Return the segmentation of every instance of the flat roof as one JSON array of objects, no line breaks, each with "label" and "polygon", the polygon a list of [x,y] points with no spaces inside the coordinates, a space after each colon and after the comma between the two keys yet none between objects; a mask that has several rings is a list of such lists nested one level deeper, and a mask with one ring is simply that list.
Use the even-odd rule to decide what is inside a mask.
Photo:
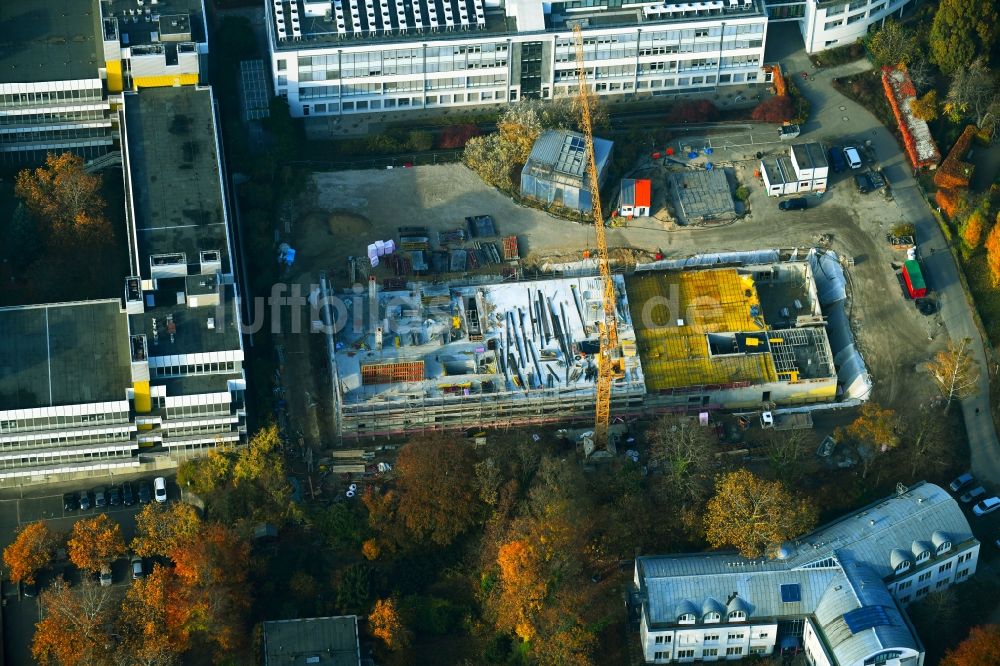
[{"label": "flat roof", "polygon": [[[564,130],[546,130],[536,139],[523,171],[542,178],[552,173],[589,183],[586,177],[587,161],[585,138],[581,133]],[[598,168],[598,173],[602,173],[613,147],[613,142],[594,136],[594,153]]]},{"label": "flat roof", "polygon": [[[742,18],[765,17],[762,0],[753,0],[711,9],[697,9],[695,5],[682,2],[643,7],[564,12],[555,4],[552,13],[543,14],[538,0],[521,3],[510,0],[517,16],[506,16],[504,8],[487,8],[478,0],[386,0],[386,14],[379,0],[356,0],[357,14],[352,14],[350,1],[343,1],[340,15],[333,8],[334,3],[321,0],[284,0],[276,4],[281,7],[284,29],[279,32],[275,3],[268,2],[267,28],[271,31],[276,50],[302,50],[340,44],[351,46],[358,44],[424,42],[428,40],[468,40],[474,38],[516,34],[541,30],[566,32],[579,23],[584,29],[626,26],[648,26],[729,21]],[[462,6],[466,9],[468,28],[462,28]],[[452,25],[448,25],[445,6],[451,7]],[[419,9],[420,23],[415,20],[414,8]],[[330,19],[325,18],[327,9],[331,12]],[[294,32],[293,24],[298,26],[298,34]]]},{"label": "flat roof", "polygon": [[21,83],[89,79],[96,79],[103,64],[103,55],[96,38],[99,33],[99,19],[95,0],[3,0],[0,4],[0,83]]},{"label": "flat roof", "polygon": [[0,308],[0,410],[24,409],[86,403],[107,402],[126,399],[126,390],[131,384],[127,319],[117,299],[76,303]]},{"label": "flat roof", "polygon": [[227,386],[228,381],[244,379],[242,373],[220,374],[193,375],[163,379],[153,379],[152,384],[165,386],[167,395],[172,396],[200,395],[208,393],[228,391]]},{"label": "flat roof", "polygon": [[357,666],[361,663],[356,616],[337,616],[263,622],[265,666],[296,666],[310,664],[322,666]]},{"label": "flat roof", "polygon": [[722,168],[713,170],[672,172],[668,176],[675,205],[682,219],[682,224],[694,221],[699,221],[735,215],[736,211],[727,176]]},{"label": "flat roof", "polygon": [[232,284],[223,286],[219,305],[191,306],[191,297],[196,295],[186,292],[185,278],[157,279],[157,291],[144,291],[145,311],[141,314],[129,315],[132,335],[146,334],[148,355],[154,357],[239,350],[240,346],[239,333],[235,316],[235,303]]},{"label": "flat roof", "polygon": [[211,90],[184,86],[145,89],[138,93],[126,95],[126,119],[130,174],[135,212],[135,224],[142,276],[150,278],[148,256],[158,254],[185,253],[190,264],[198,261],[200,251],[220,251],[223,264],[221,272],[228,273],[228,242],[219,171]]},{"label": "flat roof", "polygon": [[[206,41],[201,0],[160,0],[155,4],[145,3],[141,6],[134,0],[102,0],[104,18],[109,19],[114,18],[117,22],[120,36],[128,35],[127,40],[122,43],[130,46],[149,44],[170,39],[172,35],[180,36],[190,32],[192,41],[202,43]],[[151,39],[155,33],[157,40]]]}]

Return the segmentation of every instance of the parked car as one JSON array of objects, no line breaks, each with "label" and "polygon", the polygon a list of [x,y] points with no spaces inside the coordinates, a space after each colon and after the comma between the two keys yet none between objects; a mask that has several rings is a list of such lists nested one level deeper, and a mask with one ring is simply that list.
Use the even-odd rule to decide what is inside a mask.
[{"label": "parked car", "polygon": [[867,194],[874,189],[874,185],[867,173],[859,173],[854,175],[854,179],[857,191],[861,194]]},{"label": "parked car", "polygon": [[886,186],[886,182],[881,170],[868,170],[867,174],[873,190],[877,190]]},{"label": "parked car", "polygon": [[101,586],[111,586],[113,581],[112,571],[109,565],[106,564],[102,566],[99,576],[99,581]]},{"label": "parked car", "polygon": [[983,516],[992,512],[1000,508],[1000,497],[994,496],[983,500],[973,506],[973,513],[978,516]]},{"label": "parked car", "polygon": [[978,499],[985,494],[986,490],[983,486],[978,486],[965,493],[960,497],[960,501],[964,503],[968,503]]},{"label": "parked car", "polygon": [[105,487],[100,486],[93,489],[94,499],[94,504],[96,508],[101,509],[106,508],[108,505],[107,492]]},{"label": "parked car", "polygon": [[108,490],[108,502],[110,506],[117,506],[122,504],[122,500],[121,493],[120,489],[116,486],[111,486]]},{"label": "parked car", "polygon": [[842,149],[847,162],[851,169],[858,169],[862,167],[863,163],[858,149],[854,147],[849,146]]},{"label": "parked car", "polygon": [[81,510],[89,510],[92,505],[90,495],[88,491],[84,491],[80,493],[79,506]]},{"label": "parked car", "polygon": [[63,503],[64,511],[67,512],[74,511],[80,508],[80,497],[75,493],[65,493],[63,496]]},{"label": "parked car", "polygon": [[829,149],[829,160],[831,169],[838,174],[843,171],[848,167],[844,155],[843,148],[836,146]]},{"label": "parked car", "polygon": [[953,492],[957,492],[960,490],[973,483],[974,479],[973,475],[970,473],[965,473],[952,481],[949,485],[950,490]]},{"label": "parked car", "polygon": [[167,500],[167,496],[166,481],[164,477],[156,477],[154,480],[154,494],[156,502],[165,503]]},{"label": "parked car", "polygon": [[145,572],[144,563],[141,557],[135,555],[131,560],[132,579],[135,580],[145,577]]},{"label": "parked car", "polygon": [[29,583],[22,581],[21,584],[21,591],[23,596],[31,598],[36,597],[38,593],[39,586],[37,580],[36,581]]},{"label": "parked car", "polygon": [[152,488],[150,482],[143,480],[138,483],[138,500],[141,505],[149,504],[152,500]]},{"label": "parked car", "polygon": [[123,504],[126,506],[130,506],[134,504],[136,500],[135,491],[132,482],[124,482],[121,486],[121,492]]},{"label": "parked car", "polygon": [[794,198],[783,201],[779,203],[779,209],[784,211],[801,210],[806,210],[808,206],[806,198]]}]

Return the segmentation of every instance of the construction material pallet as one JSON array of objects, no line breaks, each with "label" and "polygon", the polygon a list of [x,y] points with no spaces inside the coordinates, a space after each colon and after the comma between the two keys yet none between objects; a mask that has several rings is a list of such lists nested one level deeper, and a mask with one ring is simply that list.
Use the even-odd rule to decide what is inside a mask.
[{"label": "construction material pallet", "polygon": [[449,265],[450,272],[464,272],[467,268],[467,251],[463,249],[450,250]]},{"label": "construction material pallet", "polygon": [[464,229],[456,229],[452,230],[438,232],[438,242],[440,246],[458,245],[464,243],[467,237]]},{"label": "construction material pallet", "polygon": [[400,248],[404,250],[426,250],[430,248],[430,239],[426,227],[407,227],[399,227],[398,231],[400,235]]},{"label": "construction material pallet", "polygon": [[424,377],[424,361],[419,361],[361,365],[362,385],[375,385],[379,384],[422,381]]},{"label": "construction material pallet", "polygon": [[518,240],[516,235],[511,235],[503,237],[502,241],[503,253],[503,259],[507,261],[516,260],[520,258],[519,255]]},{"label": "construction material pallet", "polygon": [[476,245],[476,251],[483,265],[490,265],[502,263],[501,256],[496,244],[491,242],[478,242]]},{"label": "construction material pallet", "polygon": [[470,238],[485,237],[495,237],[497,234],[496,227],[493,218],[488,215],[480,215],[478,216],[471,216],[465,218],[469,233]]}]

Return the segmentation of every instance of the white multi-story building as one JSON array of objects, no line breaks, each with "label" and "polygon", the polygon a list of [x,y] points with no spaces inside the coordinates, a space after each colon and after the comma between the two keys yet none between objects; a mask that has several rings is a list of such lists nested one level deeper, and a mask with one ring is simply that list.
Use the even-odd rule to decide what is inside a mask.
[{"label": "white multi-story building", "polygon": [[634,97],[710,92],[724,86],[761,82],[767,20],[762,0],[712,0],[694,3],[624,2],[597,3],[586,1],[543,3],[538,0],[413,0],[267,0],[269,41],[275,93],[287,99],[293,116],[318,116],[402,110],[498,105],[524,98],[551,99],[574,94],[577,81],[573,26],[583,27],[587,74],[598,96]]},{"label": "white multi-story building", "polygon": [[912,0],[796,0],[789,2],[758,0],[704,0],[700,2],[574,0],[548,3],[530,0],[265,0],[275,95],[287,98],[293,116],[330,116],[388,111],[498,105],[524,98],[551,99],[573,95],[577,81],[573,26],[583,28],[587,74],[594,91],[603,97],[628,98],[713,92],[725,86],[762,82],[770,75],[761,71],[768,21],[797,21],[807,51],[814,52],[851,43],[895,13],[901,13]]},{"label": "white multi-story building", "polygon": [[814,666],[863,666],[871,663],[892,666],[923,666],[924,650],[903,608],[908,604],[928,594],[967,580],[976,570],[980,546],[957,502],[938,486],[923,482],[781,546],[773,559],[749,560],[734,554],[712,553],[637,558],[631,600],[638,608],[641,646],[648,664],[737,659],[750,655],[767,655],[787,649],[802,650]]}]

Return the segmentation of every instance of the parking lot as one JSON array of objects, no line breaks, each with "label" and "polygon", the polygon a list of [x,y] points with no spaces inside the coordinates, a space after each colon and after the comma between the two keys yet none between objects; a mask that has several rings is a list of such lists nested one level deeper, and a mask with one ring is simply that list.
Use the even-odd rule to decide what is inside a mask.
[{"label": "parking lot", "polygon": [[[58,533],[68,534],[77,520],[92,517],[100,512],[96,509],[65,511],[63,505],[63,493],[91,491],[98,486],[108,486],[129,481],[136,485],[141,478],[152,482],[152,476],[134,474],[112,476],[103,484],[92,479],[85,481],[71,481],[23,491],[23,497],[18,489],[6,489],[0,493],[0,540],[4,547],[12,542],[20,525],[39,520],[45,520],[50,529]],[[40,611],[38,599],[21,596],[17,586],[5,580],[2,587],[4,652],[5,664],[29,664],[34,662],[30,654],[30,646]],[[126,545],[135,534],[135,516],[142,507],[137,503],[131,506],[106,507],[102,512],[119,523]],[[130,581],[128,558],[122,558],[113,564],[113,585],[124,589]],[[66,562],[58,562],[40,575],[38,586],[42,587],[55,576],[63,573]],[[172,479],[168,479],[167,489],[169,501],[175,501],[181,493]],[[69,567],[70,581],[78,581],[81,574]]]}]

